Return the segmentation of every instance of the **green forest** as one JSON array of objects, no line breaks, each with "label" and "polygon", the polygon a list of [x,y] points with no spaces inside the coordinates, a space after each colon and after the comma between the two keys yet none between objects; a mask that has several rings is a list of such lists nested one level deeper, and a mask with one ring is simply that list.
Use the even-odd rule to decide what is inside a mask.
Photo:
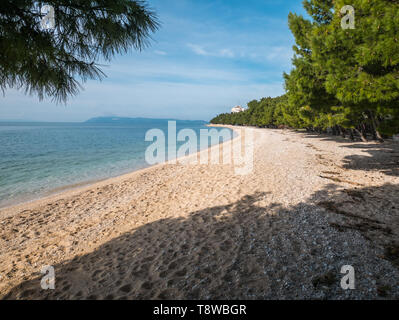
[{"label": "green forest", "polygon": [[[254,126],[270,128],[288,128],[305,129],[312,132],[327,133],[349,137],[353,139],[358,138],[364,141],[371,139],[380,141],[399,132],[399,1],[377,0],[370,1],[352,0],[353,13],[347,8],[344,0],[309,0],[302,2],[310,18],[291,13],[288,18],[289,27],[295,39],[294,54],[291,73],[284,75],[286,93],[282,96],[274,98],[264,98],[249,102],[247,110],[240,113],[222,114],[211,120],[211,124],[224,124]],[[353,17],[352,26],[348,28],[348,16],[351,12]]]}]

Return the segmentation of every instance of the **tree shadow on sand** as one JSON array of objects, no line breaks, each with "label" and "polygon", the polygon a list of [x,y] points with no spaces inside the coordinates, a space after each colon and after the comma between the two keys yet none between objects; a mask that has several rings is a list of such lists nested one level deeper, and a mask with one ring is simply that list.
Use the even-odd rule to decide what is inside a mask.
[{"label": "tree shadow on sand", "polygon": [[343,168],[348,169],[357,170],[372,171],[377,170],[387,175],[395,176],[399,176],[399,143],[389,140],[382,143],[375,142],[354,142],[348,138],[344,138],[340,136],[333,136],[324,134],[308,133],[299,132],[307,138],[312,139],[312,138],[324,141],[331,141],[341,143],[341,148],[351,148],[361,150],[369,155],[351,155],[344,158],[344,163]]},{"label": "tree shadow on sand", "polygon": [[399,144],[392,142],[387,142],[380,144],[374,143],[366,144],[368,143],[346,145],[347,148],[359,149],[369,154],[367,156],[353,155],[344,157],[344,168],[349,169],[358,170],[373,171],[377,170],[387,175],[395,176],[399,176]]},{"label": "tree shadow on sand", "polygon": [[[40,288],[41,274],[35,275],[34,279],[22,283],[15,287],[7,294],[6,299],[312,299],[399,298],[399,273],[394,249],[398,246],[399,200],[394,194],[399,194],[399,185],[386,185],[381,187],[339,191],[336,185],[329,185],[306,202],[287,209],[278,203],[262,207],[260,202],[269,196],[266,192],[249,195],[230,205],[214,207],[192,213],[185,218],[170,218],[147,224],[110,241],[93,252],[55,266],[56,280],[56,289],[45,291]],[[340,268],[345,265],[353,265],[356,270],[356,290],[343,291],[340,285]]]}]

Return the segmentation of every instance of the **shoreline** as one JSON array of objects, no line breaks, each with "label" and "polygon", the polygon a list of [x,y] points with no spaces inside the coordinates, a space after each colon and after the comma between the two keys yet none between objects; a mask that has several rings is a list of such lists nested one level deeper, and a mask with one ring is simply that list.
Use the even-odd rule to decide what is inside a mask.
[{"label": "shoreline", "polygon": [[[246,175],[236,175],[234,164],[161,164],[53,197],[16,207],[0,219],[0,299],[92,300],[97,299],[202,300],[335,299],[376,299],[380,298],[395,299],[399,298],[399,269],[395,263],[395,243],[399,245],[399,166],[395,164],[399,155],[399,145],[351,142],[284,130],[250,128],[254,134],[254,171]],[[345,264],[356,268],[356,290],[341,290],[341,269]],[[40,286],[42,266],[54,266],[56,278],[56,290],[43,291]]]},{"label": "shoreline", "polygon": [[[85,181],[70,185],[63,186],[49,191],[44,194],[27,201],[21,200],[16,203],[4,206],[0,206],[0,219],[8,215],[10,211],[16,211],[25,209],[25,207],[37,205],[41,205],[46,202],[51,201],[56,201],[64,196],[72,196],[88,190],[92,188],[100,187],[109,184],[131,178],[135,175],[145,173],[149,170],[164,166],[170,165],[174,161],[180,162],[184,160],[188,160],[194,157],[199,157],[200,153],[206,151],[210,152],[213,148],[218,147],[226,143],[228,143],[240,138],[240,129],[234,126],[226,125],[215,125],[209,124],[205,127],[213,127],[228,128],[232,130],[233,134],[231,140],[211,146],[207,148],[185,156],[172,160],[168,160],[162,163],[127,172],[128,173],[119,174],[111,177],[100,179],[94,179],[89,181]],[[233,135],[237,133],[237,137]]]}]

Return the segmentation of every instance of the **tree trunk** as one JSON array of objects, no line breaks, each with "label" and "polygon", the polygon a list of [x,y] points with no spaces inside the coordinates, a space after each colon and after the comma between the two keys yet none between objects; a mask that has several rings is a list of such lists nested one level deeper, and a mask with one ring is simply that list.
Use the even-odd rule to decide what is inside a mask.
[{"label": "tree trunk", "polygon": [[350,134],[350,138],[353,142],[355,140],[353,132],[353,129],[349,129]]},{"label": "tree trunk", "polygon": [[377,125],[375,116],[373,112],[371,111],[369,111],[370,116],[374,134],[376,138],[379,142],[384,142],[384,140],[378,130],[378,125]]},{"label": "tree trunk", "polygon": [[340,126],[338,126],[338,131],[339,129],[340,134],[343,138],[347,138],[346,137],[345,129],[344,129]]},{"label": "tree trunk", "polygon": [[368,142],[368,141],[364,135],[362,131],[361,131],[356,128],[354,129],[355,131],[359,136],[363,142]]}]

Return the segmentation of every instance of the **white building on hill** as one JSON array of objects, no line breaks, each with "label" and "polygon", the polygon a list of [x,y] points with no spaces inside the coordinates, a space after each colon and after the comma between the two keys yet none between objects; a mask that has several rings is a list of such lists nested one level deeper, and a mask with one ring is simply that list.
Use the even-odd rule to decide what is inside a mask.
[{"label": "white building on hill", "polygon": [[232,108],[231,112],[234,113],[239,113],[245,111],[245,109],[240,106],[235,106],[237,107]]}]

